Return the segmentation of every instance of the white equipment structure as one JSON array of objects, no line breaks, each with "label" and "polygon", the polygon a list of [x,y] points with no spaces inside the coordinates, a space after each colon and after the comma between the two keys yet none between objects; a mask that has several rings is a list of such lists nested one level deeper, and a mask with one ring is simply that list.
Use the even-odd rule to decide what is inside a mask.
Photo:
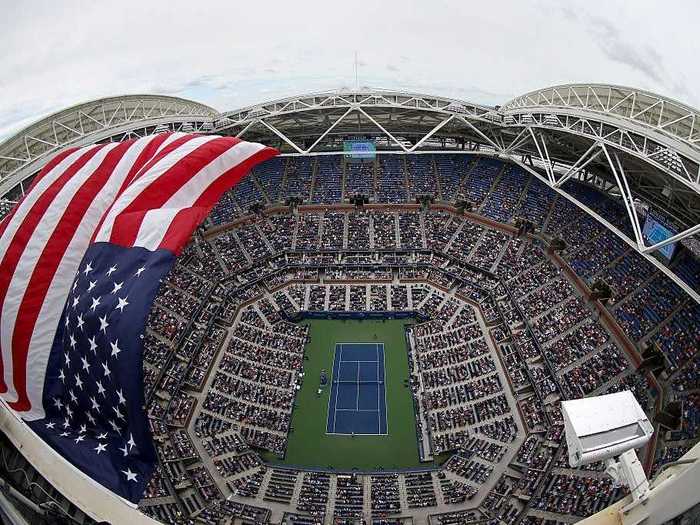
[{"label": "white equipment structure", "polygon": [[632,502],[626,509],[645,501],[649,492],[649,482],[635,451],[646,444],[654,432],[653,426],[630,390],[617,393],[562,402],[562,407],[570,466],[577,467],[599,461],[606,461],[606,473],[618,484],[628,487],[632,496]]}]

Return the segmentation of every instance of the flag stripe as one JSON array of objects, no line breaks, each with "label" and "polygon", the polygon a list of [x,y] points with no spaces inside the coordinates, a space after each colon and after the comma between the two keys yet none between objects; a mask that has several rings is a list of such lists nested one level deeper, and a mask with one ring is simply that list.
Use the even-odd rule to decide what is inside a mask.
[{"label": "flag stripe", "polygon": [[[274,150],[228,137],[170,134],[65,151],[51,161],[33,183],[29,193],[0,226],[0,378],[4,385],[0,395],[51,448],[105,487],[134,502],[140,501],[157,460],[144,408],[143,341],[146,321],[161,281],[199,222],[208,214],[218,198],[257,163],[278,153]],[[127,244],[115,245],[115,239]]]},{"label": "flag stripe", "polygon": [[202,137],[186,136],[177,139],[162,150],[154,161],[144,166],[129,186],[117,198],[109,210],[103,223],[94,238],[95,242],[110,242],[113,230],[115,226],[115,220],[132,201],[137,198],[141,191],[153,180],[164,175],[174,165],[181,159],[186,156],[203,143],[212,140],[212,137]]},{"label": "flag stripe", "polygon": [[2,238],[9,222],[11,221],[16,212],[34,189],[42,179],[67,157],[75,152],[79,148],[68,148],[55,156],[49,161],[39,173],[35,176],[30,185],[16,205],[12,209],[0,222],[0,239]]},{"label": "flag stripe", "polygon": [[182,232],[190,232],[206,218],[223,193],[233,185],[239,182],[245,174],[249,172],[254,166],[278,154],[277,150],[267,147],[257,151],[238,165],[231,168],[225,173],[212,182],[199,196],[190,209],[185,208],[178,213],[166,231],[158,247],[170,250],[177,254],[181,253],[190,236],[185,236]]},{"label": "flag stripe", "polygon": [[[0,383],[0,393],[6,393],[11,387],[12,347],[11,334],[13,329],[18,299],[15,293],[8,306],[8,295],[21,285],[22,274],[18,275],[16,271],[21,258],[30,242],[34,245],[36,230],[56,197],[71,180],[104,146],[98,146],[83,153],[76,162],[72,163],[38,198],[19,225],[4,253],[0,266],[4,269],[0,274],[0,304],[2,308],[0,312],[0,372],[2,373]],[[16,393],[13,388],[8,397],[14,397]]]},{"label": "flag stripe", "polygon": [[[217,137],[199,145],[161,175],[156,177],[145,176],[138,180],[134,186],[140,192],[122,211],[119,216],[115,217],[113,232],[109,241],[122,246],[130,246],[135,245],[139,230],[149,210],[158,209],[165,206],[169,199],[183,187],[200,173],[206,170],[206,166],[213,165],[208,173],[216,173],[216,169],[223,171],[216,161],[223,153],[232,148],[232,138]],[[138,188],[142,183],[145,188]]]},{"label": "flag stripe", "polygon": [[117,189],[129,175],[136,158],[137,163],[143,152],[152,142],[153,137],[146,137],[135,141],[119,161],[109,181],[94,199],[84,214],[55,272],[38,316],[29,346],[27,358],[27,392],[31,407],[23,416],[26,420],[39,419],[45,415],[41,402],[44,382],[46,377],[48,356],[44,349],[51,344],[56,333],[58,320],[55,313],[63,308],[69,290],[83,255],[88,249],[95,225],[104,214],[115,197]]},{"label": "flag stripe", "polygon": [[[177,134],[160,134],[140,139],[147,143],[129,170],[129,172],[124,179],[116,195],[121,195],[132,181],[145,169],[153,163],[155,158],[159,159],[162,158],[164,148],[172,144],[173,140],[178,139]],[[94,241],[94,237],[101,227],[107,215],[101,217],[91,240]]]},{"label": "flag stripe", "polygon": [[[11,408],[20,411],[28,411],[31,407],[27,391],[27,356],[30,342],[41,307],[44,302],[49,287],[72,239],[90,206],[108,182],[115,183],[115,179],[109,180],[119,162],[133,145],[133,141],[121,143],[108,152],[103,161],[77,189],[73,195],[67,196],[70,200],[54,229],[58,234],[50,235],[35,264],[21,302],[14,327],[13,340],[13,369],[14,386],[17,393],[17,401],[10,404]],[[77,259],[73,273],[81,260]]]},{"label": "flag stripe", "polygon": [[31,212],[35,204],[47,189],[73,164],[78,161],[84,155],[93,148],[89,148],[75,151],[67,156],[57,165],[50,170],[41,173],[39,180],[32,184],[33,187],[31,191],[27,193],[20,203],[15,207],[11,220],[3,222],[3,228],[0,234],[0,254],[4,254],[10,244],[15,233],[24,220],[27,214]]},{"label": "flag stripe", "polygon": [[[198,171],[184,184],[175,188],[168,188],[172,193],[166,201],[159,203],[159,208],[149,210],[143,217],[133,244],[153,250],[157,249],[170,223],[181,209],[192,206],[213,182],[228,172],[232,166],[242,163],[249,157],[265,147],[261,145],[244,142],[240,142],[225,150]],[[240,177],[233,178],[229,174],[229,179],[236,183]]]}]

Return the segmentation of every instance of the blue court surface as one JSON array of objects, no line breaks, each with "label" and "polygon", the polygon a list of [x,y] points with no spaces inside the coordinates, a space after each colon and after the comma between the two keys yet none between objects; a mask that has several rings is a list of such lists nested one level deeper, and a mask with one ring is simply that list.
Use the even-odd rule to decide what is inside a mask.
[{"label": "blue court surface", "polygon": [[328,434],[387,435],[384,357],[384,343],[336,343],[326,431]]}]

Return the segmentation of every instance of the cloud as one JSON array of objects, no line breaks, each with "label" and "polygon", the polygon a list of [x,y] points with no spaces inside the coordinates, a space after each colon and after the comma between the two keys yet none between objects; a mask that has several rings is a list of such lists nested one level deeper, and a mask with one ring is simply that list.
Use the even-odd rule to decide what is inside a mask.
[{"label": "cloud", "polygon": [[[700,68],[688,68],[698,57],[698,43],[686,36],[693,33],[700,13],[695,1],[679,0],[672,30],[657,23],[658,5],[654,0],[635,0],[633,7],[626,0],[570,0],[563,5],[558,0],[512,1],[505,6],[493,2],[475,11],[469,2],[443,1],[438,8],[427,2],[391,0],[366,5],[352,23],[332,12],[322,0],[309,0],[303,10],[288,2],[272,0],[264,8],[254,4],[244,10],[229,2],[211,3],[204,11],[196,3],[173,0],[150,0],[130,9],[128,0],[121,10],[104,3],[38,0],[34,3],[10,2],[0,38],[0,94],[0,139],[43,115],[86,100],[121,94],[158,93],[192,98],[221,110],[232,110],[274,98],[355,85],[354,56],[359,55],[359,84],[442,95],[487,104],[500,104],[521,93],[554,84],[574,82],[602,82],[630,85],[661,92],[695,105],[700,99],[698,91],[687,87],[700,84]],[[263,10],[275,16],[260,16]]]},{"label": "cloud", "polygon": [[663,57],[648,45],[643,46],[635,45],[631,42],[625,40],[619,29],[608,20],[598,17],[589,17],[586,21],[586,28],[598,43],[600,48],[611,61],[623,64],[639,72],[658,83],[664,83],[664,70],[662,65]]}]

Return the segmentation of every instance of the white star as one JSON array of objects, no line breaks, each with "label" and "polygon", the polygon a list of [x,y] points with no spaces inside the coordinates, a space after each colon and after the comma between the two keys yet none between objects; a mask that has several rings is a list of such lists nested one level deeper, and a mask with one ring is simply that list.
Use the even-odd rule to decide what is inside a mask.
[{"label": "white star", "polygon": [[120,428],[113,420],[109,420],[109,423],[112,428],[118,433],[120,433]]},{"label": "white star", "polygon": [[126,297],[122,299],[123,298],[118,297],[118,303],[115,307],[115,309],[119,309],[121,314],[122,312],[123,314],[123,310],[127,305],[131,304],[126,300],[128,297],[127,295]]},{"label": "white star", "polygon": [[133,436],[130,432],[130,438],[127,442],[127,443],[129,446],[129,451],[131,451],[136,444],[133,438]]},{"label": "white star", "polygon": [[100,408],[99,405],[94,397],[90,397],[90,400],[92,405],[92,409],[99,411]]},{"label": "white star", "polygon": [[73,412],[69,405],[66,405],[66,412],[68,417],[66,420],[67,421],[69,420],[67,419],[73,416]]},{"label": "white star", "polygon": [[85,433],[86,431],[86,426],[85,424],[81,424],[80,426],[79,433]]},{"label": "white star", "polygon": [[79,301],[80,300],[78,296],[77,296],[73,298],[73,302],[72,305],[74,309],[78,305]]},{"label": "white star", "polygon": [[94,335],[93,337],[89,338],[88,339],[90,346],[90,350],[94,353],[96,354],[97,345],[95,339]]},{"label": "white star", "polygon": [[69,433],[64,431],[59,435],[62,437],[68,437],[69,435]]},{"label": "white star", "polygon": [[98,443],[97,447],[94,448],[98,455],[102,452],[106,451],[106,444],[100,443]]},{"label": "white star", "polygon": [[92,303],[90,309],[94,312],[97,307],[100,303],[100,297],[96,297],[98,298],[90,298],[92,299]]},{"label": "white star", "polygon": [[74,334],[70,334],[69,338],[70,342],[71,343],[69,343],[72,349],[75,349],[76,343],[76,341],[73,335]]},{"label": "white star", "polygon": [[55,423],[56,422],[50,422],[45,424],[46,428],[50,429],[54,429]]},{"label": "white star", "polygon": [[144,270],[145,272],[145,267],[142,267],[138,269],[134,275],[136,276],[134,277],[140,277],[141,273],[142,274]]},{"label": "white star", "polygon": [[83,324],[84,326],[84,321],[81,313],[77,317],[77,323],[78,321],[77,328],[78,328],[82,330]]},{"label": "white star", "polygon": [[110,376],[111,372],[107,364],[107,362],[106,362],[102,364],[102,365],[104,372],[104,377],[106,377]]},{"label": "white star", "polygon": [[96,285],[97,281],[89,281],[89,285],[87,291],[88,292],[92,291]]},{"label": "white star", "polygon": [[82,273],[87,276],[89,272],[93,269],[91,265],[91,262],[89,262],[86,266]]},{"label": "white star", "polygon": [[119,404],[125,404],[126,402],[126,400],[121,389],[120,389],[115,392],[117,393],[119,400]]},{"label": "white star", "polygon": [[118,339],[111,343],[110,342],[111,349],[112,347],[111,356],[117,357],[121,350],[118,346]]},{"label": "white star", "polygon": [[93,425],[97,424],[96,423],[95,419],[91,413],[91,412],[88,411],[86,414],[87,414],[87,418],[91,423]]},{"label": "white star", "polygon": [[69,389],[69,395],[71,399],[71,402],[77,403],[77,398],[71,389],[70,391]]},{"label": "white star", "polygon": [[84,436],[80,435],[77,435],[79,436],[75,439],[75,443],[77,444],[85,439]]},{"label": "white star", "polygon": [[109,324],[107,321],[107,317],[106,315],[103,317],[99,317],[100,326],[100,330],[106,333],[106,330],[109,325]]},{"label": "white star", "polygon": [[61,369],[59,374],[59,378],[64,384],[65,382],[65,375],[63,369]]},{"label": "white star", "polygon": [[72,292],[75,292],[78,282],[78,280],[76,279],[73,284],[72,288]]},{"label": "white star", "polygon": [[118,282],[120,283],[114,282],[113,284],[114,288],[113,289],[110,293],[112,294],[116,294],[122,287],[123,286],[123,282]]},{"label": "white star", "polygon": [[96,384],[98,388],[98,394],[102,394],[104,397],[106,391],[100,381],[96,381]]},{"label": "white star", "polygon": [[64,356],[66,361],[66,366],[70,367],[70,357],[67,352],[66,354],[65,352]]},{"label": "white star", "polygon": [[116,272],[117,266],[111,266],[106,274],[107,277],[111,276],[112,272],[113,274],[115,270]]},{"label": "white star", "polygon": [[70,427],[70,423],[69,418],[65,418],[63,425],[63,427],[64,429]]},{"label": "white star", "polygon": [[83,384],[82,380],[80,378],[79,374],[75,374],[75,378],[76,386],[82,390]]},{"label": "white star", "polygon": [[116,414],[118,418],[124,420],[125,418],[123,414],[121,412],[118,407],[113,407],[113,410]]},{"label": "white star", "polygon": [[128,482],[129,481],[137,482],[137,474],[133,472],[132,472],[128,467],[126,471],[121,471],[126,477]]},{"label": "white star", "polygon": [[56,397],[54,399],[54,406],[60,410],[63,408],[63,404],[60,398]]},{"label": "white star", "polygon": [[69,317],[70,316],[66,315],[65,322],[64,324],[67,329],[69,326]]},{"label": "white star", "polygon": [[87,372],[89,372],[90,365],[87,360],[86,357],[82,357],[81,359],[82,363],[82,368]]},{"label": "white star", "polygon": [[102,433],[97,436],[97,437],[98,440],[102,440],[107,438],[107,433]]}]

